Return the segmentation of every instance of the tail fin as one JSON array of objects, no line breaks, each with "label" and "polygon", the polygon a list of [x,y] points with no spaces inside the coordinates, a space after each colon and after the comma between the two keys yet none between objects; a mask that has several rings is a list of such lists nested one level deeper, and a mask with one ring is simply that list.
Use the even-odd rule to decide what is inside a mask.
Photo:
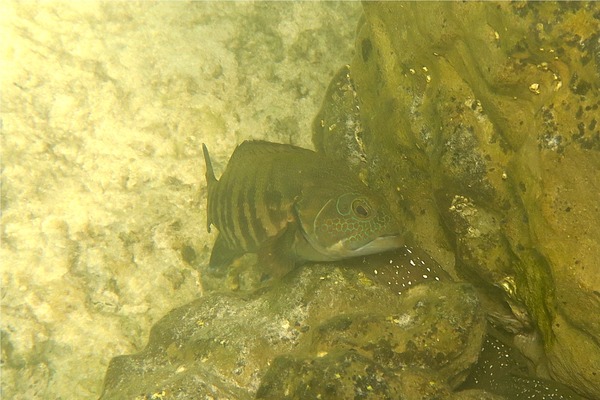
[{"label": "tail fin", "polygon": [[207,148],[204,142],[202,145],[206,168],[206,178],[208,191],[207,202],[207,231],[209,232],[211,231],[210,227],[212,223],[211,215],[210,211],[211,199],[211,194],[214,189],[214,185],[218,182],[215,177],[209,153]]}]

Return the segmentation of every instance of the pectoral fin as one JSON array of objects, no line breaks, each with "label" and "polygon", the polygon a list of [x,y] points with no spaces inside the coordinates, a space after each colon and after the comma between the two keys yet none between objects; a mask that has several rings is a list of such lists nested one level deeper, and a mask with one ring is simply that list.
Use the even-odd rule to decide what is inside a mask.
[{"label": "pectoral fin", "polygon": [[258,255],[258,260],[261,266],[269,277],[277,279],[282,277],[293,269],[295,265],[294,255],[292,252],[292,247],[297,228],[290,223],[281,234],[266,241],[259,250]]},{"label": "pectoral fin", "polygon": [[234,249],[230,248],[227,242],[221,234],[219,234],[213,247],[209,264],[210,268],[216,268],[229,266],[233,260],[241,256],[244,253],[238,249]]}]

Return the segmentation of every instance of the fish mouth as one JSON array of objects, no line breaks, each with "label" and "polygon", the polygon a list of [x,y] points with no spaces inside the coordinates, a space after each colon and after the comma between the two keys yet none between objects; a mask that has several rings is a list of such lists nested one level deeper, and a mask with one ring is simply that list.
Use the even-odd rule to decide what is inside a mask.
[{"label": "fish mouth", "polygon": [[359,247],[353,247],[348,245],[350,239],[342,240],[327,248],[321,253],[330,255],[332,260],[338,259],[342,259],[360,256],[370,255],[384,252],[398,248],[405,244],[402,235],[398,234],[390,234],[386,235],[380,236],[366,243]]},{"label": "fish mouth", "polygon": [[396,234],[391,234],[378,237],[360,247],[353,249],[348,249],[349,253],[353,256],[357,256],[374,254],[379,253],[398,248],[405,244],[402,235]]},{"label": "fish mouth", "polygon": [[362,256],[377,254],[402,247],[404,244],[404,237],[400,234],[392,234],[380,236],[360,246],[352,246],[350,239],[341,240],[327,247],[321,246],[313,241],[308,237],[299,233],[294,244],[294,250],[299,258],[308,261],[322,262],[325,261],[335,261]]}]

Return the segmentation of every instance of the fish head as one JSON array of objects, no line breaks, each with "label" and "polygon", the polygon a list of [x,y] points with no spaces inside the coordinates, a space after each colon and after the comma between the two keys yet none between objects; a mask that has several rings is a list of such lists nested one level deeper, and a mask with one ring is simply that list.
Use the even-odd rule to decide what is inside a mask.
[{"label": "fish head", "polygon": [[372,193],[359,191],[336,193],[335,188],[323,188],[319,190],[313,190],[296,203],[296,213],[300,229],[301,236],[296,245],[296,252],[300,258],[312,261],[329,261],[378,253],[400,247],[403,243],[400,226],[393,216],[384,200]]}]

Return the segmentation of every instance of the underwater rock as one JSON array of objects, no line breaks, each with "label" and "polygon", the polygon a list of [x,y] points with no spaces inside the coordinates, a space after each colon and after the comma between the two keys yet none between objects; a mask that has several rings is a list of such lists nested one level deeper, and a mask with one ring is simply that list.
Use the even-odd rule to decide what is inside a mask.
[{"label": "underwater rock", "polygon": [[469,390],[452,393],[449,385],[435,379],[435,375],[431,371],[425,372],[417,367],[404,367],[400,373],[394,373],[369,359],[353,351],[346,351],[328,354],[320,358],[312,359],[302,359],[286,356],[276,358],[269,368],[257,393],[257,399],[392,399],[428,400],[435,399],[462,400],[503,400],[503,397],[480,390]]},{"label": "underwater rock", "polygon": [[[369,399],[394,399],[398,398],[425,399],[448,394],[450,389],[442,384],[431,384],[431,376],[412,370],[408,371],[404,370],[398,376],[388,369],[370,359],[352,351],[345,351],[326,355],[320,358],[308,359],[299,359],[288,356],[276,358],[263,378],[263,382],[257,393],[256,399],[350,399],[354,398]],[[414,398],[414,391],[404,382],[409,378],[416,378],[420,382],[418,396]]]},{"label": "underwater rock", "polygon": [[550,380],[531,377],[527,368],[527,361],[515,348],[504,343],[499,337],[499,333],[493,330],[485,338],[481,354],[468,379],[462,384],[461,388],[471,388],[484,389],[489,392],[500,395],[512,400],[525,399],[582,400],[585,399],[563,384]]},{"label": "underwater rock", "polygon": [[[438,382],[446,390],[461,383],[477,358],[485,332],[485,319],[473,288],[468,284],[432,281],[414,286],[399,296],[385,282],[371,279],[358,267],[327,265],[312,265],[298,268],[270,287],[245,294],[227,293],[214,293],[172,311],[153,327],[147,347],[139,354],[116,357],[111,361],[106,375],[102,399],[132,398],[143,393],[168,393],[174,398],[198,398],[208,395],[219,398],[253,398],[257,393],[267,395],[292,386],[300,390],[306,382],[315,382],[314,387],[325,391],[333,385],[341,393],[372,388],[377,393],[393,393],[408,384],[410,373],[398,381],[390,380],[400,370],[418,369],[423,382]],[[322,371],[335,375],[337,370],[344,384],[336,386]],[[290,371],[281,371],[276,365],[289,365]],[[376,381],[384,378],[385,382],[378,385]]]},{"label": "underwater rock", "polygon": [[509,400],[499,395],[487,392],[483,390],[472,389],[470,390],[466,390],[457,392],[445,398],[448,400]]},{"label": "underwater rock", "polygon": [[340,69],[330,83],[322,103],[321,109],[313,122],[313,142],[316,150],[332,158],[343,161],[359,176],[364,169],[366,159],[363,138],[365,134],[361,121],[360,108],[356,91],[350,72],[350,67],[346,65]]},{"label": "underwater rock", "polygon": [[[457,273],[476,285],[497,322],[512,332],[538,331],[545,354],[534,361],[541,377],[566,382],[583,395],[600,399],[600,274],[598,262],[600,255],[600,129],[598,120],[600,69],[600,8],[596,2],[459,3],[371,2],[364,3],[365,18],[357,33],[355,57],[344,79],[352,83],[352,101],[337,101],[337,108],[356,121],[356,102],[360,111],[361,148],[368,183],[382,192],[408,229],[426,250],[454,247]],[[324,150],[347,146],[355,140],[353,131],[315,129],[314,144],[324,144]],[[345,121],[343,115],[332,115],[332,106],[315,121]],[[336,150],[333,155],[344,156],[344,151]]]}]

